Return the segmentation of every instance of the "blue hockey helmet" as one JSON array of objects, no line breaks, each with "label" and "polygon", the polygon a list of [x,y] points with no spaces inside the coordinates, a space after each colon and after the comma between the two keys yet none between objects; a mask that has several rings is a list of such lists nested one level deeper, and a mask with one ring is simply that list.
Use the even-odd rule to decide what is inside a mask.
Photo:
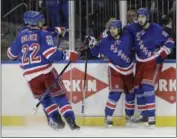
[{"label": "blue hockey helmet", "polygon": [[25,24],[28,24],[28,12],[25,12],[24,14],[24,18],[23,19]]},{"label": "blue hockey helmet", "polygon": [[45,22],[45,20],[44,15],[39,12],[35,11],[28,11],[24,13],[24,22],[30,25],[35,25],[35,26],[40,24],[44,24]]},{"label": "blue hockey helmet", "polygon": [[137,10],[137,14],[138,16],[141,15],[145,15],[146,16],[148,21],[150,20],[150,12],[149,8],[140,8]]},{"label": "blue hockey helmet", "polygon": [[120,31],[122,28],[122,22],[120,20],[114,19],[116,20],[112,20],[109,24],[108,26],[110,27],[108,28],[113,27],[117,27]]}]

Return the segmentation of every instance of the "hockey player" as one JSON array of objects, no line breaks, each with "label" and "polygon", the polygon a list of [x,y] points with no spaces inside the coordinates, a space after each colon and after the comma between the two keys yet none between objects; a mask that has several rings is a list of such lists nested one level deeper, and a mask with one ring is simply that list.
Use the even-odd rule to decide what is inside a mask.
[{"label": "hockey player", "polygon": [[126,120],[127,124],[130,124],[134,113],[134,103],[135,95],[133,89],[133,79],[134,81],[133,70],[134,66],[133,59],[133,55],[131,51],[132,47],[132,39],[128,32],[124,32],[122,29],[122,24],[120,20],[111,20],[108,29],[110,33],[109,32],[108,36],[102,38],[99,43],[97,43],[95,38],[90,36],[89,41],[89,47],[91,51],[94,56],[99,56],[99,54],[103,54],[104,56],[108,57],[109,61],[108,75],[109,83],[109,94],[107,102],[105,108],[105,125],[108,127],[112,127],[113,123],[112,118],[116,105],[119,100],[122,93],[125,93],[125,104]]},{"label": "hockey player", "polygon": [[150,22],[150,12],[148,8],[141,8],[137,10],[138,22],[135,22],[127,26],[126,29],[133,35],[135,43],[135,50],[137,63],[136,64],[135,86],[135,91],[137,99],[137,103],[139,111],[141,111],[141,115],[137,120],[137,122],[146,122],[147,126],[150,127],[154,127],[155,123],[155,86],[159,79],[159,75],[161,71],[162,67],[162,64],[165,58],[170,54],[171,50],[174,46],[174,42],[172,38],[170,38],[168,34],[157,24],[153,23]]},{"label": "hockey player", "polygon": [[[43,108],[43,110],[47,119],[48,125],[54,129],[55,130],[64,128],[65,124],[62,119],[60,114],[58,110],[56,109],[55,113],[54,111],[56,117],[58,117],[58,118],[57,122],[53,121],[52,118],[51,119],[45,110],[45,108]],[[54,44],[58,46],[58,43],[57,45],[55,40],[57,40],[59,35],[63,35],[64,34],[61,34],[65,32],[63,27],[54,27],[40,26],[41,29],[44,30],[50,31],[54,41]],[[18,33],[26,31],[29,29],[30,29],[31,25],[30,27],[31,16],[31,12],[25,12],[24,15],[24,25],[22,26],[18,29]],[[53,102],[53,104],[50,104],[56,107],[58,107],[56,103]]]},{"label": "hockey player", "polygon": [[[44,94],[46,90],[50,85],[54,83],[58,74],[52,64],[55,59],[59,61],[65,59],[67,53],[63,51],[59,51],[55,45],[50,31],[42,30],[40,29],[44,22],[44,17],[41,13],[34,11],[27,11],[28,17],[28,23],[31,27],[25,30],[20,31],[12,45],[8,49],[7,54],[9,58],[13,60],[20,59],[21,61],[21,67],[24,71],[23,75],[26,79],[32,92],[35,99],[40,99]],[[75,115],[72,109],[71,105],[66,96],[66,90],[63,84],[61,79],[59,79],[51,90],[49,95],[44,98],[41,103],[46,113],[58,127],[56,128],[64,128],[65,124],[62,120],[58,112],[58,105],[61,114],[65,119],[67,123],[72,130],[81,128],[75,123]],[[76,61],[78,57],[78,52],[70,51],[68,56],[70,61]]]}]

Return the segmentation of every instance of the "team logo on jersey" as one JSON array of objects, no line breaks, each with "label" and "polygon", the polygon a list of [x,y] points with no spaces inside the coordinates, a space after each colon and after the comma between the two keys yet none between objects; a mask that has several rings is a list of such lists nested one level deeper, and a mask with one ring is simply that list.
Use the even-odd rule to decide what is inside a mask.
[{"label": "team logo on jersey", "polygon": [[120,45],[121,41],[122,40],[117,40],[115,44],[116,45]]},{"label": "team logo on jersey", "polygon": [[168,37],[168,33],[165,31],[163,31],[162,34],[163,36]]},{"label": "team logo on jersey", "polygon": [[156,95],[157,96],[166,101],[172,104],[176,102],[176,69],[172,67],[169,68],[161,72],[160,76],[160,80],[159,80],[157,88]]},{"label": "team logo on jersey", "polygon": [[53,39],[52,36],[46,36],[46,43],[49,45],[54,45]]},{"label": "team logo on jersey", "polygon": [[[76,104],[77,103],[81,101],[83,96],[83,88],[84,80],[83,82],[84,76],[84,72],[76,68],[72,68],[74,69],[70,70],[63,74],[62,79],[67,91],[67,95],[70,100],[71,101]],[[98,93],[105,88],[108,87],[108,84],[105,83],[98,79],[97,79],[91,75],[87,74],[87,80],[86,84],[87,88],[86,89],[86,93],[85,97],[87,98]],[[70,82],[70,76],[72,73],[72,82]],[[72,89],[72,97],[70,93]]]}]

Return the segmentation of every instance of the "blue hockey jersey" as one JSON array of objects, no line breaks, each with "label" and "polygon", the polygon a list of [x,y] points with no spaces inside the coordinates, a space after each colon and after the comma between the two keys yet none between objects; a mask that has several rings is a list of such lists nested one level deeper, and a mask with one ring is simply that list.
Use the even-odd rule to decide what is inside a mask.
[{"label": "blue hockey jersey", "polygon": [[9,58],[13,60],[16,59],[20,59],[21,63],[20,67],[24,70],[24,75],[28,81],[42,74],[45,74],[49,72],[53,69],[52,64],[53,60],[62,60],[64,56],[64,55],[63,51],[58,51],[57,47],[54,44],[53,38],[51,34],[51,32],[43,30],[31,28],[27,28],[29,29],[20,30],[15,40],[12,44],[8,49],[7,54]]},{"label": "blue hockey jersey", "polygon": [[127,30],[133,35],[134,39],[135,48],[136,56],[136,60],[142,62],[146,62],[156,58],[157,57],[162,54],[165,53],[165,55],[166,55],[170,54],[171,50],[174,46],[174,42],[172,38],[169,38],[169,36],[158,24],[152,23],[150,25],[148,29],[144,29],[136,22],[126,26],[125,29]]},{"label": "blue hockey jersey", "polygon": [[124,75],[126,75],[132,73],[134,65],[133,62],[133,58],[134,56],[132,52],[133,42],[131,35],[127,32],[123,32],[123,34],[121,34],[119,39],[115,40],[111,35],[108,35],[108,36],[101,39],[99,43],[95,47],[91,49],[91,51],[94,56],[99,56],[97,55],[102,54],[107,57],[108,57],[109,61],[110,61],[109,66],[110,66],[115,70]]}]

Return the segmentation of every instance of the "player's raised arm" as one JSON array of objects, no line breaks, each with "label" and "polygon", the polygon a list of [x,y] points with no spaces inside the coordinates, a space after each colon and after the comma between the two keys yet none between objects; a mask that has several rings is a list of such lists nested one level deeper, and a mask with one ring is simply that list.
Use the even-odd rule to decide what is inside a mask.
[{"label": "player's raised arm", "polygon": [[21,52],[21,44],[19,34],[11,45],[7,50],[7,56],[12,60],[17,60]]},{"label": "player's raised arm", "polygon": [[160,45],[160,48],[157,48],[156,54],[159,55],[156,59],[157,63],[162,63],[171,52],[174,47],[175,47],[175,43],[173,39],[173,38],[170,37],[169,34],[160,28],[159,35],[157,35],[157,39],[155,43],[156,47],[159,47]]},{"label": "player's raised arm", "polygon": [[77,61],[78,57],[78,53],[74,51],[66,51],[68,52],[64,51],[58,50],[57,46],[54,43],[53,37],[52,37],[51,33],[47,31],[43,31],[42,34],[41,42],[42,40],[41,50],[44,57],[50,61],[57,61],[66,60],[70,60],[74,62]]}]

